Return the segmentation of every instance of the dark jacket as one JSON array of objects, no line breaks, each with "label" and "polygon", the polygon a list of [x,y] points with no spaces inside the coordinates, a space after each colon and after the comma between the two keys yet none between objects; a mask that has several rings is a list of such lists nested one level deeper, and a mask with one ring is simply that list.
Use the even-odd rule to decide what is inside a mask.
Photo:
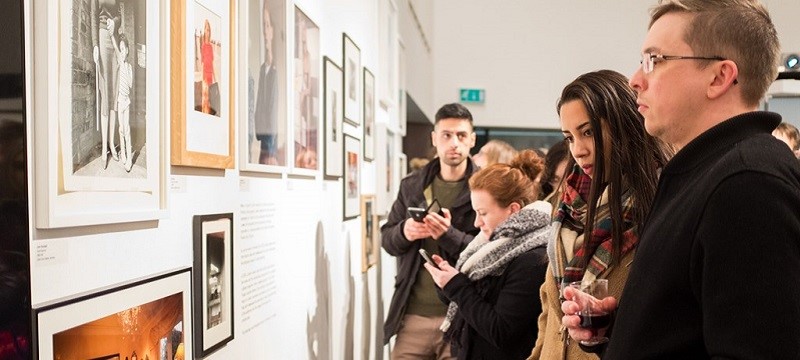
[{"label": "dark jacket", "polygon": [[[381,228],[381,240],[383,249],[391,255],[397,257],[397,273],[395,279],[395,289],[384,326],[384,342],[388,343],[389,339],[399,331],[400,323],[405,313],[410,292],[418,272],[422,269],[421,258],[418,251],[421,247],[421,241],[408,241],[403,234],[404,223],[409,219],[407,208],[411,206],[418,206],[425,202],[424,189],[431,184],[440,171],[440,160],[436,157],[428,165],[404,178],[401,182],[399,192],[390,212],[386,223]],[[440,255],[451,264],[455,264],[460,253],[480,230],[474,226],[475,214],[471,205],[469,189],[466,185],[449,210],[452,216],[451,227],[437,242],[440,248]],[[467,180],[477,169],[468,157],[465,176]]]},{"label": "dark jacket", "polygon": [[708,359],[712,358],[759,359],[800,359],[800,211],[800,167],[786,145],[772,137],[770,133],[780,123],[780,115],[764,112],[754,112],[736,116],[706,131],[679,151],[662,171],[658,187],[619,306],[610,341],[603,359]]},{"label": "dark jacket", "polygon": [[455,333],[460,334],[459,339],[450,340],[453,347],[452,353],[459,359],[495,359],[510,360],[528,358],[535,343],[538,331],[537,318],[541,311],[541,303],[539,299],[539,289],[545,278],[547,267],[546,246],[541,246],[520,255],[510,263],[500,276],[491,276],[472,282],[464,273],[459,273],[449,281],[442,291],[445,296],[460,305],[452,326],[460,325],[460,329]]}]

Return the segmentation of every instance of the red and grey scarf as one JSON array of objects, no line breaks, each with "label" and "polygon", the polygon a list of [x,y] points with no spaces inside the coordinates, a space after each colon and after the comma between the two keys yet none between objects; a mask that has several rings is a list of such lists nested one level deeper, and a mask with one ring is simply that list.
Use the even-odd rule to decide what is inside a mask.
[{"label": "red and grey scarf", "polygon": [[[608,201],[608,188],[604,189],[597,205],[594,226],[590,237],[583,233],[589,206],[584,199],[588,199],[591,186],[591,179],[577,164],[565,182],[565,188],[553,221],[554,236],[548,245],[548,255],[555,280],[558,285],[575,281],[595,279],[608,268],[612,260],[612,221]],[[631,251],[639,240],[632,210],[633,203],[630,188],[622,194],[623,239],[622,257]],[[586,250],[593,255],[585,267],[580,264]],[[586,248],[582,246],[584,241],[589,241]]]}]

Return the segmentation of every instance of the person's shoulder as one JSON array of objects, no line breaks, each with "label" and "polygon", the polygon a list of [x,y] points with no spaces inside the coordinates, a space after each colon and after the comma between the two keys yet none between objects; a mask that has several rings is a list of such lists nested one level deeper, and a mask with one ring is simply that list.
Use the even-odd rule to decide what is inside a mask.
[{"label": "person's shoulder", "polygon": [[765,173],[780,177],[788,177],[800,182],[800,163],[794,155],[784,143],[768,134],[751,137],[742,141],[736,146],[734,151],[730,151],[720,160],[724,161],[723,165],[730,167],[734,170],[743,171],[753,171]]}]

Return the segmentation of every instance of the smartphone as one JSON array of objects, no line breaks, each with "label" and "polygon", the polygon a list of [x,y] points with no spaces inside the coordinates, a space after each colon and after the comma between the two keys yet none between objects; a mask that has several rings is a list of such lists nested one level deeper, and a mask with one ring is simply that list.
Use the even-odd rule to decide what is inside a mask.
[{"label": "smartphone", "polygon": [[419,251],[420,255],[424,258],[427,263],[438,269],[439,268],[429,255],[425,249],[420,249]]},{"label": "smartphone", "polygon": [[429,213],[436,213],[441,216],[444,216],[444,214],[439,203],[437,199],[433,199],[430,205],[427,207],[426,212]]},{"label": "smartphone", "polygon": [[419,222],[423,222],[426,215],[427,214],[426,209],[418,207],[409,207],[407,210],[409,215],[414,221]]}]

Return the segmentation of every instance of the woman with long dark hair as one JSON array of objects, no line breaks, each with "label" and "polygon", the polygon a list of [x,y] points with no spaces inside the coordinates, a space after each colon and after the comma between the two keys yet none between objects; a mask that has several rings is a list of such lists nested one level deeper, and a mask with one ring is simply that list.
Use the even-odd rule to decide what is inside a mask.
[{"label": "woman with long dark hair", "polygon": [[657,186],[658,171],[666,162],[664,146],[646,133],[642,117],[637,110],[636,96],[624,76],[609,69],[583,74],[565,87],[557,104],[562,130],[572,155],[567,168],[572,170],[566,177],[562,195],[554,219],[553,237],[548,245],[549,270],[540,292],[543,310],[539,318],[539,334],[530,359],[597,359],[596,355],[583,352],[576,341],[567,342],[567,332],[561,328],[561,290],[571,282],[604,278],[608,280],[608,294],[617,298],[621,295],[638,240],[638,232],[645,220]]}]

